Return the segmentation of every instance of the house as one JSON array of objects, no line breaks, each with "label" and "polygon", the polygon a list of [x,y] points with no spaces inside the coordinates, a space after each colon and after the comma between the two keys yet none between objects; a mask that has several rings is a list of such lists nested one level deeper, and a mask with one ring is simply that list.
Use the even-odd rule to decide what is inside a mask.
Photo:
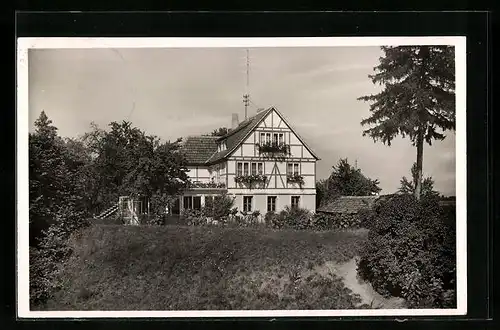
[{"label": "house", "polygon": [[188,164],[188,174],[192,184],[175,203],[171,210],[173,214],[178,214],[185,209],[200,209],[209,199],[224,192],[234,197],[234,205],[240,211],[247,213],[258,211],[263,214],[269,211],[279,212],[286,206],[295,206],[315,211],[316,201],[316,163],[319,159],[317,156],[285,118],[274,106],[264,110],[260,110],[253,116],[239,123],[237,114],[232,114],[232,127],[226,135],[220,137],[206,136],[190,136],[185,139],[182,148]]}]

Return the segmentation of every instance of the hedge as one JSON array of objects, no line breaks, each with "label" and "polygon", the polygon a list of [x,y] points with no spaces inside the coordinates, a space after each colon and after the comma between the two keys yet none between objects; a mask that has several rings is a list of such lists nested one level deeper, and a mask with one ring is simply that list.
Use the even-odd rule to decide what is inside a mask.
[{"label": "hedge", "polygon": [[456,273],[455,227],[439,205],[437,199],[425,199],[418,201],[411,195],[398,195],[376,206],[369,221],[370,225],[367,243],[361,251],[358,272],[363,279],[369,281],[380,294],[403,297],[408,303],[410,307],[419,308],[453,308],[456,304],[455,271]]}]

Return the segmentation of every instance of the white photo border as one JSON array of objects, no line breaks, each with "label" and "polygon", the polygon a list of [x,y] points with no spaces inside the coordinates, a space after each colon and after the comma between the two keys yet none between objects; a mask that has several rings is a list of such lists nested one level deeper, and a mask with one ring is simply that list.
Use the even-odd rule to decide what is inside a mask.
[{"label": "white photo border", "polygon": [[[17,121],[16,125],[17,135],[16,145],[17,155],[17,197],[16,241],[17,247],[16,265],[17,273],[17,314],[19,318],[149,318],[226,317],[349,317],[372,316],[440,316],[467,315],[467,232],[466,119],[466,36],[452,36],[450,37],[314,37],[292,38],[113,38],[82,38],[76,37],[62,38],[56,37],[44,38],[17,38]],[[402,46],[405,45],[451,45],[455,47],[456,93],[456,206],[457,236],[456,243],[457,309],[414,309],[290,310],[178,311],[30,311],[29,296],[29,169],[28,144],[29,120],[29,76],[28,61],[29,49],[124,48],[212,48],[229,47],[233,48],[282,47],[291,47]]]}]

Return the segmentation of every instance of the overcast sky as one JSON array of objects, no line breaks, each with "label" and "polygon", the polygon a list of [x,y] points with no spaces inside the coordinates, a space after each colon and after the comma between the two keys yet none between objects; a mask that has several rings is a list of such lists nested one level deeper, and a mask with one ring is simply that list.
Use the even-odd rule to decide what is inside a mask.
[{"label": "overcast sky", "polygon": [[[231,113],[238,113],[241,121],[244,116],[242,97],[246,89],[246,50],[239,48],[187,49],[73,49],[29,50],[29,91],[30,127],[43,109],[63,136],[77,136],[89,130],[91,120],[103,128],[112,121],[130,120],[137,127],[170,141],[183,136],[208,133],[221,126],[231,126]],[[276,106],[321,158],[317,166],[317,178],[326,178],[339,158],[348,158],[353,165],[356,159],[357,164],[368,177],[380,179],[383,194],[396,191],[403,175],[409,176],[409,170],[416,157],[416,151],[407,139],[397,138],[391,147],[373,142],[371,138],[362,136],[361,120],[369,115],[369,104],[355,100],[360,96],[377,92],[380,87],[374,86],[368,78],[381,55],[379,47],[342,47],[304,48],[250,48],[250,68],[249,91],[253,102],[248,115],[253,115],[258,107]],[[424,175],[434,177],[437,190],[446,195],[455,195],[455,135],[447,132],[447,139],[424,148]]]}]

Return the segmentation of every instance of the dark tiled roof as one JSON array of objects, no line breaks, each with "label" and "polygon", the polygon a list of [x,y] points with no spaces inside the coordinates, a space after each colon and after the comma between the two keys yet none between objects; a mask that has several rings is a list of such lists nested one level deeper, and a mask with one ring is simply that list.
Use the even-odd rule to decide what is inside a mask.
[{"label": "dark tiled roof", "polygon": [[210,163],[219,161],[233,151],[234,148],[238,146],[249,132],[253,130],[258,124],[273,108],[269,108],[260,112],[244,121],[236,128],[224,136],[220,137],[219,136],[219,140],[226,140],[226,150],[217,153],[212,155],[208,160]]},{"label": "dark tiled roof", "polygon": [[354,214],[358,212],[363,209],[371,208],[376,199],[380,196],[341,196],[335,200],[325,206],[321,207],[317,210],[318,212],[331,213]]},{"label": "dark tiled roof", "polygon": [[217,150],[217,137],[213,136],[191,136],[184,139],[181,150],[184,154],[188,164],[204,164],[210,156],[212,156]]},{"label": "dark tiled roof", "polygon": [[443,201],[439,201],[439,205],[442,206],[446,206],[455,207],[456,205],[456,201],[454,200],[441,200]]}]

